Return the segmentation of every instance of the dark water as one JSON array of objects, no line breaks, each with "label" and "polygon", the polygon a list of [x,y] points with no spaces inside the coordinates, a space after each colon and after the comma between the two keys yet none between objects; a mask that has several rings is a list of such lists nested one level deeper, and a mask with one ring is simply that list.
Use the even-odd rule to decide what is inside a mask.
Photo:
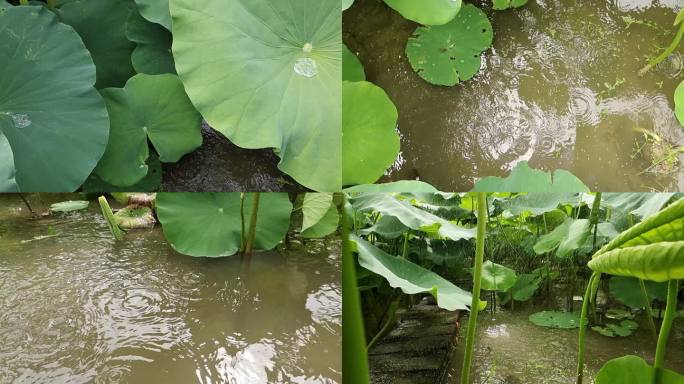
[{"label": "dark water", "polygon": [[113,240],[94,203],[88,211],[34,220],[27,218],[27,211],[16,197],[0,196],[0,383],[274,383],[341,383],[341,295],[338,241],[301,243],[294,241],[287,251],[254,254],[248,277],[240,274],[239,257],[212,260],[191,258],[177,254],[167,245],[159,228],[129,232],[121,243]]},{"label": "dark water", "polygon": [[[399,128],[402,138],[402,152],[387,180],[420,178],[444,190],[469,190],[480,176],[504,175],[519,161],[527,159],[534,168],[570,170],[593,189],[606,191],[679,190],[684,187],[684,171],[678,164],[651,166],[684,143],[684,132],[673,113],[673,91],[683,78],[684,56],[680,50],[662,65],[644,76],[637,74],[647,61],[670,43],[675,32],[672,26],[677,10],[684,4],[677,0],[531,0],[523,9],[493,12],[486,1],[483,6],[493,25],[495,34],[493,48],[484,53],[482,70],[474,79],[455,87],[438,87],[423,81],[411,68],[404,52],[406,42],[417,26],[389,8],[380,0],[357,0],[343,18],[344,41],[364,64],[368,80],[382,87],[397,106],[399,113]],[[656,134],[662,141],[644,146],[646,131]]]}]

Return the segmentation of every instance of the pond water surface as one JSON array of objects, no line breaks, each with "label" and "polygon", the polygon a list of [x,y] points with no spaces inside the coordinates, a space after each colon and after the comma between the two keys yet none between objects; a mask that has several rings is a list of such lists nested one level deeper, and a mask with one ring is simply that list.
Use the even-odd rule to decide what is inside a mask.
[{"label": "pond water surface", "polygon": [[228,383],[232,384],[289,383],[341,383],[341,295],[338,241],[300,243],[292,240],[289,250],[254,254],[248,275],[241,274],[239,257],[219,259],[197,259],[177,254],[167,244],[159,228],[129,232],[123,241],[114,241],[94,202],[87,211],[31,220],[18,197],[0,196],[0,383]]},{"label": "pond water surface", "polygon": [[[495,33],[493,48],[484,53],[481,72],[473,79],[454,87],[438,87],[425,82],[412,70],[404,53],[406,42],[417,26],[389,8],[380,0],[356,0],[354,6],[344,13],[344,41],[359,57],[365,68],[368,80],[382,87],[397,106],[399,113],[399,128],[402,138],[402,153],[384,181],[419,178],[447,191],[470,190],[476,179],[486,176],[503,176],[519,161],[528,160],[532,167],[546,169],[569,169],[592,189],[605,191],[680,190],[684,187],[684,167],[660,166],[650,167],[684,143],[684,133],[673,112],[673,90],[683,78],[684,56],[680,50],[661,66],[643,76],[637,73],[648,61],[669,44],[675,33],[673,22],[677,11],[683,4],[678,0],[532,0],[523,8],[501,12],[492,11],[488,1],[482,4],[492,23]],[[663,139],[656,145],[645,145],[644,131]]]}]

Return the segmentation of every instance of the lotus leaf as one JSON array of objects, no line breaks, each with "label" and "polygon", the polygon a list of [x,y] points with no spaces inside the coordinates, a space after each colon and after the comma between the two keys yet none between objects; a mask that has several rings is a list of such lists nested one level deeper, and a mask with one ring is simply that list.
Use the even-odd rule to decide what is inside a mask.
[{"label": "lotus leaf", "polygon": [[159,24],[170,31],[171,29],[171,15],[169,9],[169,0],[135,0],[138,10],[143,17],[151,22]]},{"label": "lotus leaf", "polygon": [[6,0],[0,0],[0,10],[11,7],[13,5],[9,4]]},{"label": "lotus leaf", "polygon": [[357,193],[372,192],[376,193],[385,192],[394,192],[398,193],[410,191],[416,193],[421,192],[430,193],[434,193],[438,192],[436,188],[431,185],[421,181],[413,180],[403,180],[384,184],[365,184],[347,188],[344,191],[348,193]]},{"label": "lotus leaf", "polygon": [[464,6],[455,18],[447,24],[438,26],[418,27],[408,42],[406,48],[406,53],[411,65],[420,77],[433,84],[439,85],[452,86],[472,78],[481,68],[481,54],[491,46],[493,39],[493,32],[492,27],[485,13],[476,6],[468,4]]},{"label": "lotus leaf", "polygon": [[329,235],[336,231],[339,226],[340,216],[337,208],[335,204],[330,204],[330,205],[324,216],[314,225],[301,232],[302,237],[307,238],[321,238]]},{"label": "lotus leaf", "polygon": [[528,1],[529,0],[493,0],[493,9],[498,10],[505,10],[511,8],[516,8],[524,6]]},{"label": "lotus leaf", "polygon": [[101,97],[93,87],[95,83],[95,66],[81,39],[73,29],[59,22],[56,16],[44,7],[20,6],[0,11],[0,66],[3,70],[0,79],[0,191],[49,192],[71,192],[77,189],[87,178],[104,152],[109,132],[109,121],[105,105]]},{"label": "lotus leaf", "polygon": [[684,125],[684,81],[682,81],[676,89],[674,97],[675,105],[675,112],[676,116],[680,123],[680,124]]},{"label": "lotus leaf", "polygon": [[370,82],[351,82],[345,81],[343,87],[343,133],[342,146],[343,150],[342,171],[342,185],[371,184],[377,181],[394,162],[400,150],[400,139],[396,129],[398,116],[397,109],[384,91]]},{"label": "lotus leaf", "polygon": [[409,228],[403,224],[400,220],[393,216],[381,216],[378,220],[373,226],[360,230],[359,233],[364,234],[375,233],[387,239],[394,239],[405,234]]},{"label": "lotus leaf", "polygon": [[107,183],[122,186],[132,185],[143,179],[148,173],[147,161],[149,153],[148,139],[152,143],[162,162],[176,162],[184,155],[199,147],[203,143],[200,129],[201,117],[184,93],[183,86],[177,76],[168,74],[162,75],[150,75],[140,74],[130,79],[123,89],[111,88],[102,91],[111,119],[111,128],[110,139],[105,153],[96,170],[96,174]]},{"label": "lotus leaf", "polygon": [[494,291],[506,291],[514,285],[517,279],[516,276],[515,271],[502,265],[496,264],[488,260],[482,264],[482,272],[481,279],[482,289]]},{"label": "lotus leaf", "polygon": [[528,211],[533,215],[539,215],[556,210],[560,204],[572,201],[576,202],[577,200],[576,194],[566,193],[532,193],[530,194],[525,194],[506,199],[501,204],[502,208],[506,209],[514,215],[518,215]]},{"label": "lotus leaf", "polygon": [[633,277],[658,282],[665,282],[671,280],[684,279],[684,240],[674,242],[659,242],[654,244],[633,246],[611,250],[593,258],[588,264],[591,269],[598,272],[621,276]]},{"label": "lotus leaf", "polygon": [[580,317],[578,313],[572,312],[544,311],[529,315],[529,320],[536,325],[546,327],[567,329],[578,328],[579,326]]},{"label": "lotus leaf", "polygon": [[554,251],[557,257],[564,257],[570,254],[575,250],[583,245],[590,234],[590,221],[586,219],[580,219],[576,220],[568,217],[560,226],[555,228],[552,232],[540,237],[534,246],[534,250],[537,254],[541,254]]},{"label": "lotus leaf", "polygon": [[137,44],[131,58],[134,69],[139,73],[152,74],[175,73],[175,67],[171,51],[172,39],[171,33],[159,25],[148,21],[141,16],[140,13],[133,10],[128,17],[126,28],[126,34],[128,39]]},{"label": "lotus leaf", "polygon": [[333,201],[333,194],[327,193],[307,193],[304,197],[302,208],[303,216],[303,221],[301,233],[304,238],[319,238],[329,235],[337,229],[339,224],[339,215],[336,206]]},{"label": "lotus leaf", "polygon": [[604,193],[602,196],[603,204],[612,207],[614,211],[632,214],[640,219],[653,215],[659,211],[674,197],[675,193]]},{"label": "lotus leaf", "polygon": [[470,239],[475,237],[475,228],[464,228],[456,225],[448,221],[414,206],[406,201],[400,200],[390,194],[382,193],[369,193],[351,199],[351,203],[356,210],[361,211],[375,211],[379,212],[384,216],[392,216],[396,218],[406,226],[414,230],[422,231],[430,235],[437,236],[453,240]]},{"label": "lotus leaf", "polygon": [[462,4],[462,0],[423,0],[419,2],[412,0],[385,0],[386,4],[401,14],[404,18],[426,25],[439,25],[447,23],[456,17],[461,9]]},{"label": "lotus leaf", "polygon": [[359,264],[369,270],[384,277],[392,287],[399,288],[406,294],[415,294],[423,292],[429,292],[434,296],[439,307],[449,310],[467,310],[472,300],[471,294],[461,289],[442,277],[422,267],[402,258],[390,255],[355,235],[351,235],[349,240],[356,244],[356,250],[359,255]]},{"label": "lotus leaf", "polygon": [[517,164],[507,178],[493,177],[487,177],[480,180],[476,183],[473,191],[484,192],[589,192],[589,188],[585,185],[575,176],[569,172],[564,170],[557,170],[552,173],[530,168],[526,161],[522,161]]},{"label": "lotus leaf", "polygon": [[[655,377],[655,369],[640,357],[631,355],[627,355],[609,361],[601,368],[596,377],[596,384],[612,384],[616,383],[625,384],[635,384],[654,383]],[[684,376],[670,370],[665,369],[661,369],[660,384],[684,384]]]},{"label": "lotus leaf", "polygon": [[535,293],[538,289],[541,282],[541,278],[540,274],[534,273],[529,274],[522,274],[518,276],[516,282],[510,290],[513,299],[517,301],[526,301],[530,299]]},{"label": "lotus leaf", "polygon": [[64,201],[66,202],[55,203],[50,206],[50,212],[69,212],[81,210],[86,209],[89,205],[89,201]]},{"label": "lotus leaf", "polygon": [[[609,290],[611,295],[621,303],[632,308],[644,308],[645,304],[638,279],[629,277],[616,276],[609,279]],[[667,284],[660,283],[656,283],[649,281],[644,281],[645,288],[650,299],[657,299],[663,301],[665,300],[667,293]]]},{"label": "lotus leaf", "polygon": [[352,6],[354,2],[354,0],[342,0],[342,9],[343,11],[346,10]]},{"label": "lotus leaf", "polygon": [[132,0],[77,0],[67,3],[57,10],[63,22],[73,27],[81,37],[85,45],[90,52],[97,69],[97,80],[96,87],[100,89],[108,87],[121,87],[135,74],[130,57],[136,45],[126,38],[126,22],[130,12],[135,6]]},{"label": "lotus leaf", "polygon": [[148,169],[147,175],[140,181],[132,186],[115,186],[105,182],[95,174],[91,174],[83,185],[81,190],[86,193],[119,192],[124,192],[132,190],[140,192],[153,192],[158,191],[162,183],[162,171],[161,164],[156,154],[152,153],[146,162]]},{"label": "lotus leaf", "polygon": [[[180,253],[197,257],[221,257],[234,255],[242,247],[242,228],[248,228],[250,218],[253,194],[245,194],[244,211],[245,223],[241,219],[241,193],[160,193],[157,197],[156,206],[157,214],[165,235],[171,246]],[[256,228],[255,249],[271,250],[284,238],[289,227],[292,206],[287,195],[282,193],[261,194]]]},{"label": "lotus leaf", "polygon": [[619,324],[613,323],[606,324],[605,326],[593,326],[591,329],[605,336],[612,337],[618,336],[625,337],[630,335],[638,328],[638,324],[634,321],[630,320],[622,320]]},{"label": "lotus leaf", "polygon": [[341,190],[341,80],[342,74],[341,5],[339,0],[171,0],[170,5],[173,22],[173,50],[176,67],[191,100],[210,125],[239,146],[245,148],[274,148],[281,160],[279,168],[306,187],[317,191],[332,192]]},{"label": "lotus leaf", "polygon": [[347,45],[343,45],[343,81],[350,81],[354,82],[359,81],[365,81],[365,74],[364,69],[360,61],[356,55],[348,49]]},{"label": "lotus leaf", "polygon": [[115,213],[114,216],[116,223],[119,227],[126,230],[131,229],[140,229],[153,227],[156,223],[156,220],[150,207],[137,205],[132,205],[124,208]]}]

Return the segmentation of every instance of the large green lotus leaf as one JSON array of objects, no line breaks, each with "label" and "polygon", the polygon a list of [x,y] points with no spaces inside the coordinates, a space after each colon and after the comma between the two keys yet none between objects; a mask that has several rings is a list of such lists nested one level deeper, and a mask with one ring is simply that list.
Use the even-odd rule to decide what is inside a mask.
[{"label": "large green lotus leaf", "polygon": [[[472,78],[481,68],[481,54],[491,46],[493,39],[492,27],[485,13],[474,5],[469,4],[464,6],[455,18],[447,24],[438,26],[418,27],[408,42],[406,48],[406,53],[412,67],[420,77],[433,84],[439,85],[452,86],[458,83]],[[422,3],[414,3],[418,6],[422,6]]]},{"label": "large green lotus leaf", "polygon": [[135,6],[132,0],[78,0],[67,3],[57,10],[63,22],[73,27],[81,37],[85,45],[90,52],[97,69],[97,80],[96,87],[100,89],[108,87],[122,87],[129,78],[135,74],[131,60],[131,55],[135,47],[134,43],[128,40],[126,36],[126,23],[129,13]]},{"label": "large green lotus leaf", "polygon": [[[617,383],[624,384],[647,384],[655,382],[655,369],[640,357],[632,355],[625,356],[613,359],[605,363],[596,376],[596,384],[613,384]],[[667,369],[661,369],[660,380],[659,384],[684,384],[684,376]]]},{"label": "large green lotus leaf", "polygon": [[516,196],[508,199],[503,199],[500,206],[515,215],[519,215],[525,212],[529,212],[533,215],[537,216],[545,213],[555,211],[560,204],[571,201],[577,201],[576,194],[568,193],[530,193]]},{"label": "large green lotus leaf", "polygon": [[[180,253],[197,257],[221,257],[233,255],[242,247],[241,193],[161,193],[157,195],[156,205],[157,215],[162,225],[165,236],[173,248]],[[289,222],[292,207],[286,194],[269,193],[260,195],[260,203],[257,218],[257,227],[254,245],[256,249],[272,249],[285,236]],[[253,194],[246,194],[244,203],[245,231],[249,225]]]},{"label": "large green lotus leaf", "polygon": [[399,288],[406,294],[415,294],[425,292],[431,293],[435,298],[439,307],[449,310],[467,310],[471,303],[472,297],[470,293],[461,289],[442,277],[430,271],[403,258],[390,255],[355,235],[350,235],[350,241],[354,242],[359,256],[359,265],[385,278],[392,287]]},{"label": "large green lotus leaf", "polygon": [[347,45],[343,45],[343,54],[342,58],[343,62],[343,81],[353,81],[351,82],[364,81],[365,79],[365,74],[364,69],[360,61],[356,55],[348,49]]},{"label": "large green lotus leaf", "polygon": [[429,184],[418,180],[402,180],[394,182],[382,184],[364,184],[351,187],[344,189],[344,192],[351,193],[368,193],[393,192],[397,193],[408,192],[417,193],[421,192],[430,193],[435,193],[439,191],[436,188]]},{"label": "large green lotus leaf", "polygon": [[412,205],[408,201],[396,199],[393,195],[385,193],[371,193],[361,195],[350,200],[354,210],[371,212],[375,211],[379,212],[384,216],[391,216],[396,218],[406,226],[412,229],[424,232],[431,235],[435,235],[453,240],[469,239],[474,238],[476,233],[475,228],[464,228],[456,225],[442,218],[425,211]]},{"label": "large green lotus leaf", "polygon": [[602,194],[602,205],[613,207],[613,216],[617,211],[627,213],[634,215],[640,219],[653,215],[659,211],[671,200],[675,193],[639,193],[630,192],[626,193],[606,193]]},{"label": "large green lotus leaf", "polygon": [[305,193],[302,205],[302,212],[303,216],[302,227],[302,231],[312,227],[324,217],[333,203],[333,193]]},{"label": "large green lotus leaf", "polygon": [[342,120],[343,133],[342,144],[343,153],[342,168],[342,185],[371,184],[378,180],[393,163],[400,151],[400,137],[396,130],[398,115],[397,109],[384,91],[370,82],[349,82],[345,81],[343,87],[343,115]]},{"label": "large green lotus leaf", "polygon": [[586,219],[577,219],[567,218],[562,224],[546,235],[541,236],[533,248],[537,254],[541,254],[554,251],[557,257],[564,257],[572,253],[575,249],[579,248],[583,245],[590,234],[590,221]]},{"label": "large green lotus leaf", "polygon": [[527,301],[535,294],[538,289],[541,282],[541,278],[540,274],[536,273],[529,274],[522,274],[518,276],[516,282],[510,290],[513,299],[517,301]]},{"label": "large green lotus leaf", "polygon": [[498,10],[505,10],[511,8],[516,8],[521,7],[526,4],[529,0],[493,0],[493,9]]},{"label": "large green lotus leaf", "polygon": [[169,0],[134,0],[140,13],[143,17],[151,22],[156,23],[161,25],[170,31],[172,19],[169,9]]},{"label": "large green lotus leaf", "polygon": [[501,265],[492,262],[488,260],[482,264],[482,271],[481,280],[482,288],[486,290],[497,291],[506,291],[515,285],[517,279],[515,272],[511,269]]},{"label": "large green lotus leaf", "polygon": [[246,148],[274,148],[282,160],[278,167],[306,187],[317,191],[332,192],[341,190],[341,79],[342,75],[341,4],[339,0],[171,0],[170,5],[173,18],[173,50],[177,70],[192,101],[210,125],[222,133],[238,146]]},{"label": "large green lotus leaf", "polygon": [[95,174],[91,174],[83,185],[81,190],[85,193],[121,192],[133,191],[142,192],[154,192],[159,190],[162,182],[162,169],[161,164],[156,154],[152,153],[146,162],[148,169],[147,175],[139,182],[131,186],[115,186],[104,181]]},{"label": "large green lotus leaf", "polygon": [[588,267],[595,271],[613,275],[633,277],[658,282],[665,282],[671,280],[684,279],[684,240],[674,242],[660,242],[648,245],[641,245],[615,249],[601,254],[595,257],[588,263]]},{"label": "large green lotus leaf", "polygon": [[[629,277],[616,276],[609,279],[609,290],[612,296],[623,304],[633,308],[644,308],[645,304],[638,279]],[[645,281],[644,284],[648,295],[650,299],[656,299],[664,301],[667,294],[667,284],[661,283],[656,283],[649,281]]]},{"label": "large green lotus leaf", "polygon": [[547,327],[555,328],[570,329],[579,327],[580,319],[579,313],[571,312],[547,311],[541,311],[543,312],[534,313],[529,316],[529,320],[536,325]]},{"label": "large green lotus leaf", "polygon": [[330,204],[328,209],[322,218],[312,226],[301,232],[301,236],[305,238],[321,238],[330,235],[338,229],[340,220],[340,216],[337,208],[335,204]]},{"label": "large green lotus leaf", "polygon": [[152,143],[162,162],[176,162],[184,155],[199,147],[202,143],[201,129],[201,117],[185,94],[183,86],[177,76],[168,74],[162,75],[150,75],[140,74],[130,79],[123,89],[109,88],[102,91],[111,118],[111,131],[107,149],[96,170],[96,174],[104,181],[113,185],[126,186],[135,184],[144,178],[148,171],[146,163],[149,151],[148,140]]},{"label": "large green lotus leaf", "polygon": [[386,4],[401,14],[404,18],[426,25],[439,25],[447,23],[453,19],[458,14],[461,9],[462,4],[462,0],[424,0],[420,1],[410,0],[385,0]]},{"label": "large green lotus leaf", "polygon": [[381,216],[373,226],[359,230],[359,233],[366,235],[366,234],[375,233],[387,239],[394,239],[405,234],[409,228],[403,224],[400,220],[393,216]]},{"label": "large green lotus leaf", "polygon": [[11,7],[13,5],[9,4],[6,0],[0,0],[0,10]]},{"label": "large green lotus leaf", "polygon": [[139,12],[131,11],[126,24],[126,34],[128,39],[137,44],[131,58],[134,69],[139,73],[154,74],[175,73],[175,66],[171,50],[172,40],[172,36],[170,32],[158,24],[150,22],[142,17]]},{"label": "large green lotus leaf", "polygon": [[520,161],[514,168],[508,177],[504,178],[496,177],[486,177],[475,183],[474,192],[576,192],[589,192],[589,188],[580,180],[570,172],[563,170],[557,170],[552,173],[530,168],[526,161]]},{"label": "large green lotus leaf", "polygon": [[343,11],[346,10],[352,6],[354,2],[354,0],[342,0],[342,9]]},{"label": "large green lotus leaf", "polygon": [[87,178],[104,152],[109,132],[109,121],[104,102],[93,86],[95,82],[95,66],[81,39],[72,28],[59,22],[55,15],[43,7],[19,6],[0,11],[0,123],[0,191],[49,192],[71,192],[77,189]]},{"label": "large green lotus leaf", "polygon": [[682,81],[676,89],[674,97],[675,105],[675,112],[676,116],[680,123],[680,124],[684,125],[684,81]]}]

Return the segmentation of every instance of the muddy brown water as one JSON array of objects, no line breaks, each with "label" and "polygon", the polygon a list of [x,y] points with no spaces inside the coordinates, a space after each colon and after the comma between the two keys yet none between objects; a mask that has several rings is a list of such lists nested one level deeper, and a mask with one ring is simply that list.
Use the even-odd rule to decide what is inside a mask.
[{"label": "muddy brown water", "polygon": [[[255,253],[248,276],[240,275],[240,258],[202,259],[178,255],[167,245],[160,228],[129,232],[123,241],[114,242],[95,202],[85,211],[32,220],[17,196],[0,195],[0,383],[227,383],[231,384],[288,383],[341,383],[341,301],[339,241],[308,242],[304,245],[294,239],[287,251]],[[43,195],[42,200],[59,200],[69,196],[55,197]]]},{"label": "muddy brown water", "polygon": [[404,52],[406,42],[417,26],[389,8],[380,0],[357,0],[343,17],[343,39],[350,49],[359,55],[369,80],[383,88],[398,108],[402,152],[384,181],[419,178],[447,191],[471,189],[475,179],[486,176],[504,176],[519,161],[527,159],[532,167],[544,169],[569,169],[592,189],[608,191],[679,190],[684,187],[684,169],[678,166],[644,172],[667,152],[663,147],[638,149],[644,142],[643,130],[655,133],[671,148],[684,144],[684,133],[673,112],[673,91],[683,78],[684,55],[680,49],[664,64],[642,77],[637,74],[647,61],[670,43],[675,32],[672,26],[676,13],[683,4],[677,0],[532,0],[523,8],[501,12],[492,11],[488,2],[482,4],[492,23],[495,35],[493,47],[483,54],[482,70],[475,78],[455,87],[438,87],[425,82],[412,70]]}]

